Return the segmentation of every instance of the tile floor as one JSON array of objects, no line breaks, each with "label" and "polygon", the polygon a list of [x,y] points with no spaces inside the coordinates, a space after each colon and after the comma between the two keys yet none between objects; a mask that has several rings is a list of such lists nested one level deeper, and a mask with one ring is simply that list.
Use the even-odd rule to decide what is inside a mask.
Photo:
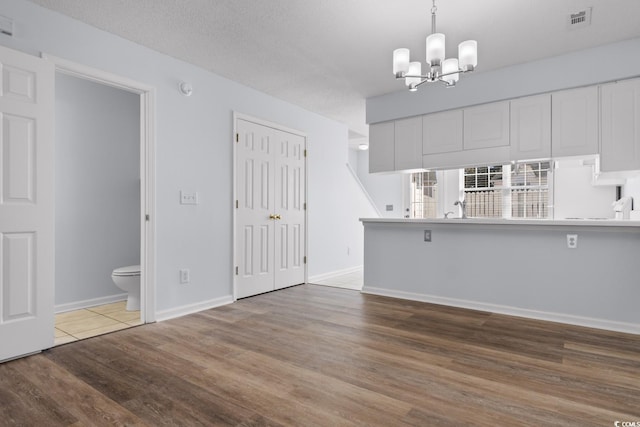
[{"label": "tile floor", "polygon": [[56,314],[55,319],[55,338],[54,345],[59,345],[123,329],[142,324],[139,311],[126,311],[126,301],[122,301],[114,303]]},{"label": "tile floor", "polygon": [[315,282],[313,283],[328,286],[357,290],[362,290],[363,284],[363,270],[357,271],[341,275]]}]

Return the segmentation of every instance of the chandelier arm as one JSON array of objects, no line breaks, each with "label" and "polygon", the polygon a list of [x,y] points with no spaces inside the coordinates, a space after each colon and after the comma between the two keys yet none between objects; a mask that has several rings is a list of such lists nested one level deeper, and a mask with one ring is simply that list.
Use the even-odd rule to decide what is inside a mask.
[{"label": "chandelier arm", "polygon": [[453,83],[451,83],[443,79],[439,78],[437,80],[445,85],[445,87],[453,87],[455,86],[455,82]]},{"label": "chandelier arm", "polygon": [[420,86],[424,84],[425,83],[430,82],[434,82],[437,80],[430,78],[432,77],[428,77],[426,78],[425,78],[421,81],[418,83],[413,85],[412,87],[416,89]]},{"label": "chandelier arm", "polygon": [[456,71],[452,71],[447,73],[443,73],[438,75],[438,78],[442,78],[440,77],[456,74],[460,74],[470,72],[474,70],[467,70],[459,69]]},{"label": "chandelier arm", "polygon": [[[397,75],[395,79],[410,78],[431,79],[432,77],[429,75],[418,75],[408,74],[405,74],[401,75]],[[436,80],[431,80],[434,81]]]}]

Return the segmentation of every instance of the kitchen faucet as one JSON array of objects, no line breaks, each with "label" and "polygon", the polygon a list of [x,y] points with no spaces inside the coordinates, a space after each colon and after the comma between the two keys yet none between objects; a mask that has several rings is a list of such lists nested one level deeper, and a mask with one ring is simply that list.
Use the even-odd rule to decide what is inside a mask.
[{"label": "kitchen faucet", "polygon": [[466,200],[463,199],[462,201],[457,201],[453,204],[455,205],[459,205],[461,209],[461,217],[462,219],[466,219],[467,218],[466,213]]}]

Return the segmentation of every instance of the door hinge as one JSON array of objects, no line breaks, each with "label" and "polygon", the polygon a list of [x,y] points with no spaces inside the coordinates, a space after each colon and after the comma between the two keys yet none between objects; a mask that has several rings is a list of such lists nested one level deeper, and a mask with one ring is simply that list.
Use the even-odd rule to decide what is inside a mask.
[{"label": "door hinge", "polygon": [[304,256],[303,259],[303,263],[306,264],[307,264],[307,256]]},{"label": "door hinge", "polygon": [[237,200],[235,201],[236,209],[240,208],[239,207],[239,201]]},{"label": "door hinge", "polygon": [[305,149],[304,152],[304,157],[307,157],[307,149]]},{"label": "door hinge", "polygon": [[307,202],[303,203],[303,210],[306,210],[307,208],[307,203],[305,203]]},{"label": "door hinge", "polygon": [[239,133],[236,133],[236,143],[239,142]]},{"label": "door hinge", "polygon": [[147,214],[145,216],[145,221],[150,221],[150,216],[151,215]]},{"label": "door hinge", "polygon": [[239,268],[237,265],[235,268],[235,275],[238,275],[239,273]]}]

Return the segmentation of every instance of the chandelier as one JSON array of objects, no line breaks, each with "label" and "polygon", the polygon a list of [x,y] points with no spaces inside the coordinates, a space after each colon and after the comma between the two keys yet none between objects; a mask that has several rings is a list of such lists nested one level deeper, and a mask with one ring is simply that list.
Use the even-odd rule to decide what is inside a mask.
[{"label": "chandelier", "polygon": [[422,75],[422,64],[418,62],[410,62],[410,53],[408,48],[400,48],[393,51],[393,73],[397,79],[404,79],[410,91],[416,91],[419,86],[428,82],[442,82],[448,87],[453,87],[459,79],[459,74],[473,71],[477,64],[477,42],[473,40],[464,41],[458,45],[458,58],[445,59],[445,35],[441,33],[436,33],[436,14],[437,8],[434,0],[431,10],[431,33],[426,39],[426,61],[429,67],[427,75]]}]

